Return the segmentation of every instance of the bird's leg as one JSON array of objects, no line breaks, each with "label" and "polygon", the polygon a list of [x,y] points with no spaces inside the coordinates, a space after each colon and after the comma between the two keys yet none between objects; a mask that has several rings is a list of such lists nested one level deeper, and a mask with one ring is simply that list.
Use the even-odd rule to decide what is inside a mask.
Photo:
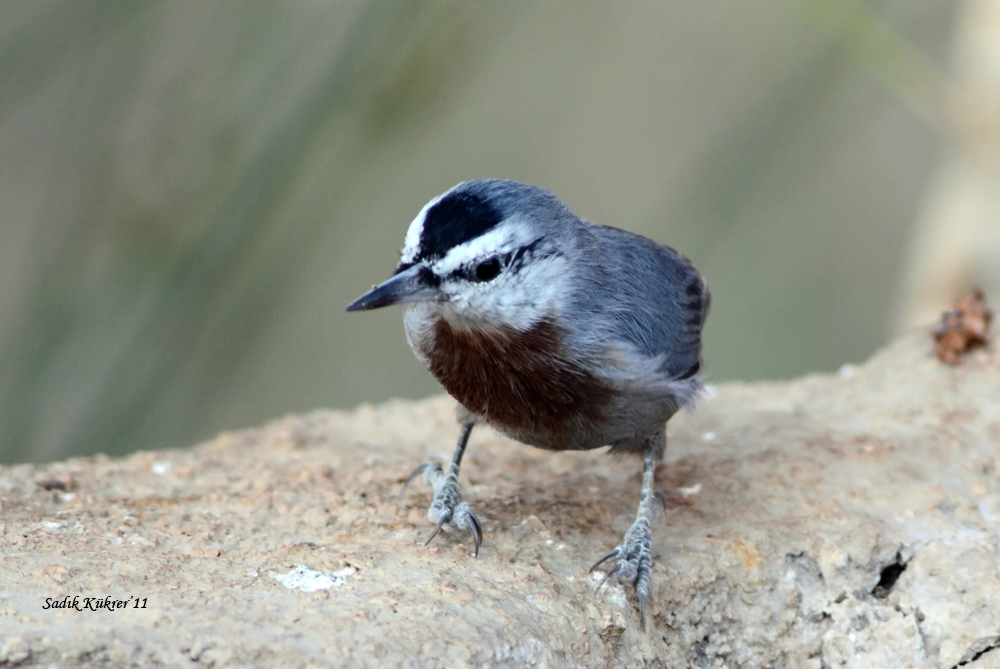
[{"label": "bird's leg", "polygon": [[439,463],[426,463],[414,470],[408,478],[400,492],[401,496],[411,481],[421,474],[426,482],[431,485],[434,491],[434,497],[427,516],[436,526],[426,543],[431,541],[445,524],[457,529],[468,529],[472,536],[475,547],[473,557],[477,556],[481,544],[482,532],[480,522],[467,503],[461,501],[461,494],[458,479],[461,461],[475,421],[469,419],[463,423],[459,439],[446,475]]},{"label": "bird's leg", "polygon": [[644,607],[647,596],[652,563],[650,520],[655,514],[654,502],[655,494],[652,488],[654,472],[659,456],[647,456],[644,462],[641,498],[636,519],[625,535],[623,543],[615,548],[599,560],[590,570],[592,572],[604,562],[614,559],[615,563],[606,573],[598,587],[598,591],[610,577],[615,576],[621,581],[635,585],[639,604],[640,616],[644,621]]}]

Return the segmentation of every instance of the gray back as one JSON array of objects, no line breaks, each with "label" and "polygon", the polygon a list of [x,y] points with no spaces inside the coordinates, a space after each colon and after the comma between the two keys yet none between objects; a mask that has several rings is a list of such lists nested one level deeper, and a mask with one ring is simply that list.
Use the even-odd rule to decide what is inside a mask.
[{"label": "gray back", "polygon": [[623,338],[648,356],[666,355],[661,370],[672,379],[689,378],[698,372],[700,365],[701,331],[709,310],[710,296],[701,276],[684,256],[670,248],[629,232],[610,227],[583,222],[576,235],[578,259],[587,269],[575,277],[575,283],[579,288],[572,297],[573,311],[586,315],[594,336]]}]

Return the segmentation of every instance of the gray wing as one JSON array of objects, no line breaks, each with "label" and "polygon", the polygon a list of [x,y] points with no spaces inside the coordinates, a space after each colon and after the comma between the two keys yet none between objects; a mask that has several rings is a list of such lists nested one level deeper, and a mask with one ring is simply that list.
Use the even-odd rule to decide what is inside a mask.
[{"label": "gray wing", "polygon": [[590,279],[582,281],[576,301],[577,308],[591,314],[592,322],[611,331],[606,334],[625,339],[648,356],[666,355],[661,370],[671,379],[685,379],[697,374],[700,368],[701,332],[710,307],[710,294],[704,280],[687,258],[672,249],[635,234],[606,226],[585,225],[581,248]]}]

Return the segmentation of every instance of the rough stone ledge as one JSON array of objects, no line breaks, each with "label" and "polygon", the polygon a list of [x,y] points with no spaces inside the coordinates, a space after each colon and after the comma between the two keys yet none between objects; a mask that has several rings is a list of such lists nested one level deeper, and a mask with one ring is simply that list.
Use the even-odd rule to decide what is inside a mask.
[{"label": "rough stone ledge", "polygon": [[[397,497],[404,475],[427,458],[447,458],[458,430],[448,398],[287,417],[262,428],[227,434],[191,450],[138,453],[121,461],[98,458],[0,468],[0,666],[198,665],[716,667],[1000,667],[1000,359],[995,350],[976,351],[957,367],[945,367],[931,356],[929,337],[922,331],[896,342],[864,365],[782,384],[720,384],[695,412],[671,422],[667,460],[657,473],[667,512],[654,526],[655,567],[646,628],[640,626],[632,593],[612,583],[596,594],[588,566],[618,541],[634,515],[640,482],[638,462],[592,453],[550,454],[510,442],[485,429],[474,434],[463,470],[465,496],[484,521],[485,541],[478,560],[468,556],[469,538],[451,532],[426,547],[428,490],[418,483],[403,500]],[[47,599],[68,596],[127,600],[129,609],[88,611],[43,608]],[[278,582],[300,565],[327,575],[326,588],[308,594]]]}]

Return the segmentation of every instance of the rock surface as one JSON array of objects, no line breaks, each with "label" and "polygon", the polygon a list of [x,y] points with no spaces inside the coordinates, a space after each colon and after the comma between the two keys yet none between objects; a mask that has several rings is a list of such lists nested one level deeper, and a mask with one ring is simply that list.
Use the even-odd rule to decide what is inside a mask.
[{"label": "rock surface", "polygon": [[[469,556],[470,538],[452,531],[427,546],[429,490],[419,481],[400,499],[403,477],[427,458],[447,459],[458,431],[449,398],[288,417],[262,428],[227,434],[191,450],[138,453],[121,461],[98,458],[0,468],[0,666],[207,665],[653,667],[1000,667],[1000,358],[994,348],[975,352],[956,368],[935,361],[926,331],[900,339],[865,365],[787,383],[719,385],[692,413],[670,422],[668,456],[656,475],[667,513],[653,524],[655,565],[645,628],[640,623],[632,590],[610,582],[598,594],[587,567],[619,541],[634,517],[640,483],[640,463],[597,453],[545,453],[476,428],[462,469],[463,492],[484,523],[484,546],[477,560]],[[97,600],[125,602],[125,608],[88,610]],[[67,596],[83,610],[44,607]]]}]

